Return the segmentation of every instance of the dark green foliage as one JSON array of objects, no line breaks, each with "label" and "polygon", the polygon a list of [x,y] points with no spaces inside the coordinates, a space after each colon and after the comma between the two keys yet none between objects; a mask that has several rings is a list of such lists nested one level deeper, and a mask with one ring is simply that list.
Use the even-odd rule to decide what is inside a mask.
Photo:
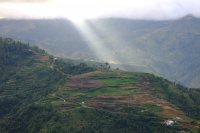
[{"label": "dark green foliage", "polygon": [[70,62],[66,62],[62,60],[58,59],[57,61],[56,59],[54,66],[55,64],[55,67],[64,72],[70,74],[78,74],[90,72],[95,70],[95,68],[93,67],[88,66],[86,63],[81,63],[77,65],[73,64]]},{"label": "dark green foliage", "polygon": [[[15,133],[19,132],[22,133],[33,132],[33,133],[37,132],[41,129],[43,124],[47,122],[53,116],[54,110],[48,102],[42,106],[35,104],[41,99],[48,96],[57,86],[63,84],[63,81],[67,79],[67,75],[73,73],[89,72],[93,68],[88,68],[86,64],[82,63],[79,65],[71,65],[69,62],[64,68],[69,71],[60,70],[59,65],[55,65],[53,70],[51,67],[52,62],[50,61],[53,57],[43,62],[39,61],[40,57],[45,56],[50,56],[43,50],[41,50],[37,47],[31,47],[26,44],[19,42],[13,40],[8,38],[6,39],[0,38],[0,132],[10,132]],[[66,64],[68,63],[62,62]]]},{"label": "dark green foliage", "polygon": [[44,123],[48,122],[54,114],[54,110],[50,107],[48,107],[48,105],[40,107],[41,106],[33,105],[29,105],[25,106],[21,105],[23,106],[15,112],[14,115],[9,115],[8,124],[5,126],[4,126],[3,130],[15,133],[20,132],[28,132],[32,133],[39,132],[39,131],[42,127]]},{"label": "dark green foliage", "polygon": [[200,90],[196,89],[194,89],[186,88],[182,86],[175,83],[170,82],[167,80],[158,77],[152,76],[147,77],[148,81],[152,83],[152,88],[155,88],[154,93],[155,94],[159,97],[165,99],[170,102],[176,105],[182,109],[187,115],[195,119],[200,119],[200,97]]},{"label": "dark green foliage", "polygon": [[20,61],[25,59],[29,57],[33,54],[32,51],[29,46],[21,43],[22,42],[17,42],[13,40],[8,38],[6,39],[0,38],[0,65],[2,68],[6,65],[10,65],[15,66],[19,63],[21,63]]},{"label": "dark green foliage", "polygon": [[85,108],[80,108],[82,109],[78,109],[71,111],[65,112],[65,116],[64,114],[61,115],[57,118],[48,122],[46,126],[46,133],[47,132],[53,132],[51,131],[58,132],[62,131],[64,132],[85,133],[99,133],[103,132],[114,133],[129,132],[142,133],[146,133],[153,132],[158,133],[166,131],[171,132],[180,130],[178,128],[174,127],[169,128],[164,125],[162,125],[160,121],[157,117],[152,114],[148,114],[140,113],[139,110],[132,108],[124,108],[124,113],[113,113],[108,111],[102,110],[93,109]]}]

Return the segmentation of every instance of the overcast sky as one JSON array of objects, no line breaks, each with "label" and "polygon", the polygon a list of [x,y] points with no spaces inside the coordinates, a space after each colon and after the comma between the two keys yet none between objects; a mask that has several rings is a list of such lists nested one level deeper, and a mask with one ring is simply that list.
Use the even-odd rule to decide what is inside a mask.
[{"label": "overcast sky", "polygon": [[44,18],[61,17],[65,17],[71,19],[82,19],[86,18],[109,17],[123,17],[141,19],[172,19],[181,17],[190,14],[200,17],[200,0],[0,0],[0,18]]}]

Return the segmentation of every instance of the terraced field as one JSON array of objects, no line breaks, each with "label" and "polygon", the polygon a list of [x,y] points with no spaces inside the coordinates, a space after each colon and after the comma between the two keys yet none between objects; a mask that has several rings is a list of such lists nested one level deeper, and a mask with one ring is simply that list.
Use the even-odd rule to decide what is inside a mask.
[{"label": "terraced field", "polygon": [[13,41],[12,39],[4,39],[0,38],[0,133],[90,133],[166,133],[187,132],[200,133],[200,90],[189,89],[171,82],[160,77],[145,73],[133,73],[110,69],[102,69],[102,71],[96,71],[95,67],[91,67],[84,63],[77,64],[53,57],[44,51],[34,47],[34,48],[22,43]]},{"label": "terraced field", "polygon": [[97,110],[114,113],[121,114],[129,114],[131,109],[135,109],[142,114],[150,113],[155,115],[155,119],[159,118],[159,122],[161,125],[165,125],[165,122],[170,120],[174,122],[174,126],[177,130],[190,131],[196,131],[199,125],[186,115],[180,108],[164,99],[158,97],[153,93],[157,93],[153,87],[152,83],[149,82],[148,76],[151,77],[149,74],[146,78],[146,74],[136,73],[132,73],[120,71],[104,72],[94,71],[96,72],[92,72],[80,75],[73,76],[69,79],[67,83],[60,87],[57,91],[50,95],[52,103],[56,106],[58,110],[62,112],[75,111],[78,109],[88,109]]}]

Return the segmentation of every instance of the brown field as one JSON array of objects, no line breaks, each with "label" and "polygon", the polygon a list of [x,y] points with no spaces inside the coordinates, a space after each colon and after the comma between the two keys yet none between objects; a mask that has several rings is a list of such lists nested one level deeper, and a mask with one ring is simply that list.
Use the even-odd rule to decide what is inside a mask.
[{"label": "brown field", "polygon": [[38,56],[37,61],[41,62],[45,62],[49,60],[49,56]]},{"label": "brown field", "polygon": [[75,88],[85,90],[97,88],[100,88],[104,86],[98,81],[93,79],[92,79],[88,77],[84,77],[84,78],[76,76],[75,76],[71,78],[67,84],[67,88],[71,89]]},{"label": "brown field", "polygon": [[[111,95],[97,96],[87,100],[84,106],[91,107],[89,108],[101,109],[105,107],[111,108],[114,107],[123,107],[127,106],[132,107],[142,107],[146,105],[153,105],[157,106],[161,108],[161,110],[156,112],[152,112],[154,113],[160,117],[164,120],[173,120],[175,121],[182,127],[186,130],[190,131],[198,128],[198,124],[191,123],[191,119],[186,116],[181,110],[167,101],[163,99],[158,98],[154,96],[153,95],[151,86],[149,82],[143,82],[145,81],[135,84],[124,84],[120,86],[118,86],[118,88],[126,90],[127,89],[137,89],[137,92],[133,94],[125,95]],[[92,74],[90,73],[91,74],[87,74],[76,76],[71,77],[69,81],[65,86],[65,88],[70,89],[76,89],[85,90],[96,89],[101,88],[106,86],[101,83],[101,82],[92,78]],[[60,110],[64,110],[73,108],[73,106],[67,105],[63,105],[59,107]],[[74,100],[78,99],[80,95],[76,95],[78,96],[69,97],[69,99]],[[148,109],[144,111],[149,111]],[[118,109],[117,112],[119,112],[120,113]]]},{"label": "brown field", "polygon": [[166,101],[159,99],[154,97],[149,94],[135,94],[137,95],[127,96],[100,96],[95,98],[91,100],[87,103],[87,106],[92,107],[98,109],[98,108],[109,107],[119,107],[128,106],[133,107],[137,106],[141,107],[143,105],[151,104],[156,105],[161,107],[162,111],[160,112],[154,112],[164,120],[168,120],[169,119],[177,121],[180,125],[180,126],[189,131],[194,130],[198,128],[198,125],[196,124],[192,124],[190,119],[179,109],[175,107]]}]

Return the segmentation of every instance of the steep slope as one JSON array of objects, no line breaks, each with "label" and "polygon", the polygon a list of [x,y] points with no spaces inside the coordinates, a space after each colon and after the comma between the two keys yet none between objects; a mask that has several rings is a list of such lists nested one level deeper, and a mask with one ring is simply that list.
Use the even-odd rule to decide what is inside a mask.
[{"label": "steep slope", "polygon": [[53,57],[47,54],[46,52],[35,47],[33,48],[25,44],[8,39],[0,38],[0,48],[1,52],[0,59],[1,72],[0,83],[0,132],[18,133],[37,132],[76,132],[128,132],[145,133],[152,132],[179,132],[183,131],[188,132],[197,131],[199,125],[200,115],[200,90],[189,90],[159,77],[144,73],[133,73],[116,70],[112,70],[94,71],[96,68],[89,67],[83,63],[75,65]]},{"label": "steep slope", "polygon": [[[50,20],[0,20],[0,34],[20,40],[26,41],[37,45],[55,55],[77,59],[77,58],[92,60],[98,60],[102,58],[97,53],[103,54],[107,56],[102,60],[109,62],[113,62],[118,63],[112,65],[122,69],[132,71],[137,71],[148,72],[163,76],[169,79],[180,83],[189,87],[198,88],[200,87],[200,78],[198,74],[200,70],[199,66],[200,64],[199,60],[200,52],[199,38],[200,32],[200,19],[189,15],[178,20],[160,21],[135,20],[127,19],[119,19],[115,18],[95,20],[91,20],[86,23],[87,28],[92,32],[90,38],[99,40],[93,40],[94,45],[89,43],[87,33],[83,34],[79,25],[75,25],[69,21],[60,19]],[[95,46],[95,43],[101,43],[101,46]]]},{"label": "steep slope", "polygon": [[[147,21],[137,20],[109,19],[102,20],[94,22],[93,26],[98,25],[95,27],[102,27],[98,29],[110,33],[116,33],[116,38],[121,38],[123,45],[120,47],[121,43],[116,44],[114,40],[111,44],[115,51],[119,52],[119,55],[123,55],[123,59],[119,61],[123,64],[130,66],[125,69],[133,70],[137,68],[143,71],[156,73],[166,77],[169,79],[180,82],[185,85],[192,87],[199,87],[197,80],[200,78],[197,74],[199,71],[199,65],[200,63],[198,59],[200,51],[199,39],[200,19],[191,16],[187,16],[178,20],[164,21]],[[105,40],[111,40],[112,36],[104,36]],[[126,42],[125,45],[123,42]],[[112,27],[111,29],[108,27]]]},{"label": "steep slope", "polygon": [[47,54],[44,50],[41,50],[36,47],[31,47],[26,44],[19,42],[14,41],[11,39],[6,39],[0,38],[0,132],[36,132],[41,125],[50,118],[53,117],[53,108],[48,104],[41,106],[37,102],[41,99],[45,98],[51,92],[59,85],[66,81],[69,75],[70,74],[86,72],[93,71],[93,68],[89,67],[83,63],[79,65],[74,65],[70,63],[66,63],[61,60],[57,59],[56,60],[51,56]]},{"label": "steep slope", "polygon": [[[19,40],[26,41],[39,46],[42,48],[47,50],[54,55],[57,55],[65,57],[76,58],[82,57],[82,59],[86,57],[89,58],[90,56],[94,57],[88,46],[88,45],[82,37],[78,30],[70,21],[61,19],[55,19],[23,20],[13,20],[5,19],[1,20],[0,21],[0,35],[6,37],[10,37]],[[77,49],[82,49],[80,50]]]}]

